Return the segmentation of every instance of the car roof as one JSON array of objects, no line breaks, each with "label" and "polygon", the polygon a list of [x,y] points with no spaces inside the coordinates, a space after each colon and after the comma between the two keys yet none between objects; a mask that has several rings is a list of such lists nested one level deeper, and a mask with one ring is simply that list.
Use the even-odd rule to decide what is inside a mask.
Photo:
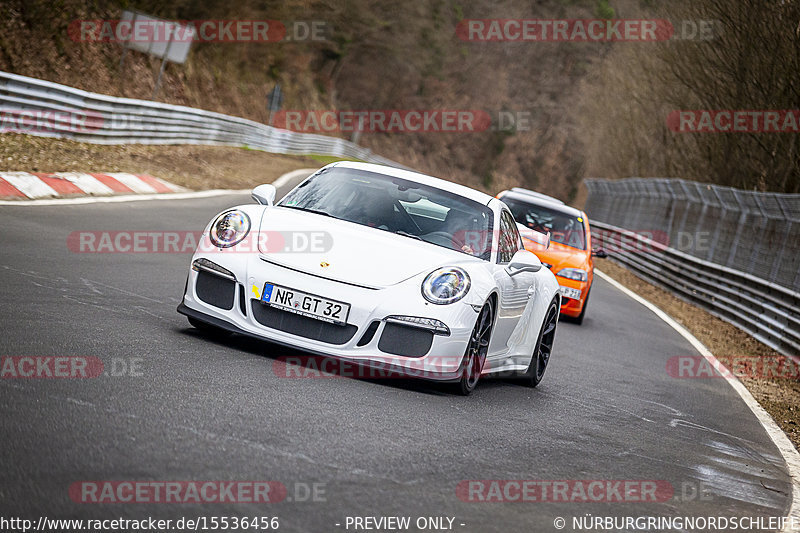
[{"label": "car roof", "polygon": [[348,168],[377,173],[409,180],[440,189],[462,196],[477,202],[483,205],[488,205],[493,198],[492,196],[474,189],[446,180],[413,171],[383,165],[346,161],[341,161],[327,166],[332,167]]},{"label": "car roof", "polygon": [[576,217],[582,217],[583,213],[578,209],[568,206],[559,200],[549,196],[524,189],[515,188],[501,192],[498,196],[501,200],[505,197],[509,197],[516,200],[530,204],[545,207],[553,211]]},{"label": "car roof", "polygon": [[519,187],[513,187],[511,190],[512,192],[528,195],[539,198],[544,200],[548,200],[560,204],[564,205],[564,202],[554,197],[541,193],[527,189]]}]

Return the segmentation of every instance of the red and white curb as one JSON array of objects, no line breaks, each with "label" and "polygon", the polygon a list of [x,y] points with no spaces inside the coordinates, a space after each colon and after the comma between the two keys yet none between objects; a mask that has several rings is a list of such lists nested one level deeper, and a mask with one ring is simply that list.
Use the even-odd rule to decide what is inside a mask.
[{"label": "red and white curb", "polygon": [[0,172],[0,197],[15,199],[31,199],[36,200],[80,196],[107,196],[123,194],[153,194],[185,192],[186,189],[149,175],[136,175],[128,173],[85,173],[69,172],[47,173],[11,172]]},{"label": "red and white curb", "polygon": [[[7,187],[13,187],[18,190],[12,183],[21,176],[31,176],[28,172],[0,172],[0,206],[34,206],[39,207],[107,203],[114,203],[155,200],[186,200],[231,195],[251,194],[252,189],[218,189],[198,191],[187,190],[154,178],[162,185],[182,192],[132,193],[122,192],[110,195],[89,195],[85,193],[81,196],[74,195],[65,197],[39,196],[34,199],[25,199],[17,194],[13,200],[1,199],[4,195],[8,199]],[[272,182],[277,188],[292,186],[311,174],[318,169],[300,169],[286,173]],[[134,176],[130,174],[113,173],[111,174],[80,174],[84,176],[93,177],[99,180],[98,176],[109,177]],[[60,173],[56,174],[44,174],[45,179],[51,176],[71,176],[75,173]],[[58,182],[58,187],[69,187],[62,182]],[[53,187],[42,180],[43,184],[51,189]],[[41,179],[42,174],[32,174]]]}]

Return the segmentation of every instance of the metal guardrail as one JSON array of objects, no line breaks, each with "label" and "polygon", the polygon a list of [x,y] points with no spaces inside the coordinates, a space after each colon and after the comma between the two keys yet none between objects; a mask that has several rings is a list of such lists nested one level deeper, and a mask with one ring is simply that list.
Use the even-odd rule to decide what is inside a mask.
[{"label": "metal guardrail", "polygon": [[[273,127],[246,119],[194,108],[150,101],[116,97],[94,93],[55,83],[0,71],[0,113],[10,116],[25,112],[37,114],[54,113],[47,121],[47,128],[25,128],[24,133],[41,136],[65,138],[96,144],[191,144],[236,146],[282,154],[316,154],[350,158],[397,167],[402,165],[374,154],[370,150],[343,139],[321,135],[294,132]],[[85,117],[85,121],[79,128],[74,125],[75,116]]]},{"label": "metal guardrail", "polygon": [[644,279],[665,288],[741,329],[768,346],[785,355],[800,355],[800,293],[750,274],[698,258],[645,237],[640,234],[608,224],[591,221],[594,241],[609,252],[609,256],[622,264]]},{"label": "metal guardrail", "polygon": [[679,179],[645,178],[631,178],[622,180],[588,179],[584,181],[589,193],[585,209],[592,219],[639,232],[657,233],[664,237],[664,243],[697,258],[745,272],[800,293],[800,194],[785,194],[750,191]]}]

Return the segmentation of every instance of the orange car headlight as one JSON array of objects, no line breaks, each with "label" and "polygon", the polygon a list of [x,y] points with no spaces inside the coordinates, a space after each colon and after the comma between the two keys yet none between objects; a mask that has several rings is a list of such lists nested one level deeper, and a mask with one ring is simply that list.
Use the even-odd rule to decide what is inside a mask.
[{"label": "orange car headlight", "polygon": [[586,270],[575,268],[564,268],[557,272],[556,271],[556,275],[569,279],[582,282],[586,282],[588,279],[588,274]]}]

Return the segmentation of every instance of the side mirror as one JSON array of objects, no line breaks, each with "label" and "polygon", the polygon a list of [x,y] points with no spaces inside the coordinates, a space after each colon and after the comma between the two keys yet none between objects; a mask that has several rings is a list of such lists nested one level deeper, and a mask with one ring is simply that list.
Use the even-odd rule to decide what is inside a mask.
[{"label": "side mirror", "polygon": [[600,258],[607,258],[608,254],[605,250],[601,249],[597,249],[592,251],[592,256]]},{"label": "side mirror", "polygon": [[542,233],[531,229],[517,222],[518,231],[523,238],[536,243],[539,244],[542,248],[547,249],[549,248],[550,240],[550,233]]},{"label": "side mirror", "polygon": [[251,196],[259,205],[273,206],[276,197],[277,191],[275,186],[271,184],[263,184],[256,187],[252,190]]},{"label": "side mirror", "polygon": [[520,250],[515,253],[506,269],[507,274],[512,277],[518,274],[526,272],[530,272],[534,273],[539,271],[542,267],[542,263],[536,255],[526,250]]}]

